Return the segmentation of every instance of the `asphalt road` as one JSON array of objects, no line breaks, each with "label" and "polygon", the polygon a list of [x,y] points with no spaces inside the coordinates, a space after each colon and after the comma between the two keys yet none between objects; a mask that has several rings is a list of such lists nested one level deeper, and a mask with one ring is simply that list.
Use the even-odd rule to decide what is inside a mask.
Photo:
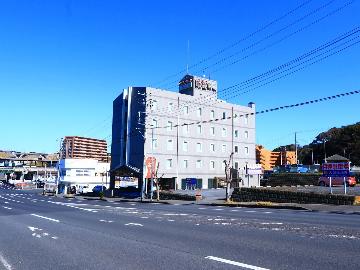
[{"label": "asphalt road", "polygon": [[291,210],[234,208],[193,205],[173,205],[94,201],[45,197],[34,191],[12,190],[0,185],[0,269],[150,269],[251,269],[256,270],[273,269],[360,269],[360,215],[345,215]]}]

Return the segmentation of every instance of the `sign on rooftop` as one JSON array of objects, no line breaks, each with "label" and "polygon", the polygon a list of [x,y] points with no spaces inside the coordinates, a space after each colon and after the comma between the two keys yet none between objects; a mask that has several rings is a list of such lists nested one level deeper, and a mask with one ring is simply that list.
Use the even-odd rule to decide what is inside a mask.
[{"label": "sign on rooftop", "polygon": [[198,77],[190,75],[186,75],[179,83],[179,91],[180,93],[184,93],[189,90],[192,91],[193,96],[193,92],[198,90],[205,91],[213,93],[217,93],[217,82],[206,78]]}]

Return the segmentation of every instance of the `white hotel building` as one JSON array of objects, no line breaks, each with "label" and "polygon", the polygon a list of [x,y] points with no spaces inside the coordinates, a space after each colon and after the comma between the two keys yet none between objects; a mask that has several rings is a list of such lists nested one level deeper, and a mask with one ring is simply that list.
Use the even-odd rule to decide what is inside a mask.
[{"label": "white hotel building", "polygon": [[[252,165],[256,163],[255,150],[255,104],[250,102],[247,107],[229,103],[217,98],[217,82],[199,77],[187,75],[179,82],[179,93],[147,87],[129,87],[113,101],[112,147],[111,152],[112,158],[110,167],[113,171],[124,166],[137,169],[142,174],[145,158],[154,157],[159,164],[158,176],[163,178],[171,188],[184,189],[190,178],[196,179],[197,187],[206,189],[214,187],[214,177],[225,177],[225,166],[223,161],[229,159],[230,153],[234,152],[232,165],[242,173],[246,164]],[[242,181],[242,185],[246,185],[246,181]]]}]

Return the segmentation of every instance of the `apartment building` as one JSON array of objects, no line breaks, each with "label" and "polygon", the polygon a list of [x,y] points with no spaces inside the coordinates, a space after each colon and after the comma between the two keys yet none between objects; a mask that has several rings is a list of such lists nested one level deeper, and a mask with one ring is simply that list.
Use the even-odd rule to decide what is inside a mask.
[{"label": "apartment building", "polygon": [[295,151],[288,151],[276,152],[266,149],[261,145],[256,145],[256,155],[257,163],[261,164],[263,170],[272,170],[275,166],[291,164],[296,164],[296,160]]},{"label": "apartment building", "polygon": [[62,144],[61,153],[61,159],[93,159],[97,160],[101,162],[108,162],[107,145],[106,140],[102,140],[90,138],[75,136],[66,136],[63,140]]},{"label": "apartment building", "polygon": [[206,78],[187,75],[179,82],[179,92],[174,92],[148,87],[130,87],[124,90],[113,102],[113,122],[112,127],[111,170],[114,171],[124,165],[135,169],[143,173],[144,161],[149,157],[154,157],[159,165],[158,175],[167,180],[177,189],[186,188],[187,179],[196,179],[196,187],[201,188],[211,188],[215,177],[224,177],[225,165],[223,161],[228,160],[231,153],[234,152],[232,166],[242,172],[247,164],[255,164],[255,103],[250,103],[246,106],[242,106],[225,102],[217,97],[217,82]]}]

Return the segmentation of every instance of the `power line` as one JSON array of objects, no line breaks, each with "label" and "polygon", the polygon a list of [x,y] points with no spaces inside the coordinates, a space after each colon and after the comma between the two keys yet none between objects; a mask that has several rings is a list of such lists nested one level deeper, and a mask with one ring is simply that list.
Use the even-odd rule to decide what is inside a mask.
[{"label": "power line", "polygon": [[[347,96],[358,94],[360,93],[360,90],[355,90],[353,91],[347,92],[334,95],[320,98],[312,100],[302,102],[294,104],[286,105],[281,106],[269,109],[258,111],[250,113],[236,115],[223,118],[219,118],[207,120],[197,121],[186,123],[173,125],[173,127],[184,126],[189,126],[197,124],[202,124],[215,122],[233,119],[234,118],[242,117],[246,117],[250,115],[258,115],[276,111],[299,107],[307,105],[314,104],[321,102],[323,102]],[[145,129],[161,129],[168,128],[168,126],[164,126],[160,127],[145,127]]]},{"label": "power line", "polygon": [[[231,86],[218,91],[220,93],[227,92],[224,97],[228,97],[226,96],[229,95],[233,98],[242,94],[247,93],[251,91],[290,75],[323,60],[344,50],[357,44],[358,41],[346,47],[332,53],[328,53],[354,40],[360,36],[358,36],[350,40],[346,40],[347,38],[351,37],[360,32],[360,28],[357,27],[316,48],[284,64],[278,66],[270,70],[252,78]],[[280,75],[288,71],[288,73],[272,80],[264,83],[263,82]],[[211,99],[212,103],[205,105],[212,105],[217,102],[221,102],[222,101]],[[344,40],[346,41],[339,45],[334,47],[330,47]],[[316,54],[319,52],[328,48],[332,48],[322,53],[317,55]],[[308,64],[307,63],[323,55],[325,56]],[[196,99],[190,102],[194,105],[189,106],[191,107],[195,107],[194,103],[196,102]],[[301,63],[290,68],[284,69],[299,62]],[[180,110],[186,105],[182,104],[181,108],[175,113],[180,113]],[[249,90],[237,94],[235,94],[241,90],[245,90],[247,89]],[[294,71],[290,71],[298,67],[301,67]],[[317,56],[310,58],[309,57],[315,54]],[[169,116],[168,112],[165,116]],[[283,71],[280,70],[286,69]]]},{"label": "power line", "polygon": [[[265,41],[275,36],[293,26],[297,24],[314,14],[318,12],[332,4],[335,0],[331,0],[323,5],[313,10],[300,18],[299,18],[283,27],[275,31],[261,39],[255,42],[235,53],[229,56],[225,57],[218,61],[210,65],[197,70],[193,73],[201,72],[205,71],[211,67],[216,66],[222,63],[227,60],[232,58],[237,55],[255,47]],[[346,4],[339,8],[322,17],[309,25],[300,31],[295,31],[293,35],[302,31],[311,26],[332,15],[346,7],[354,2],[353,0],[346,3]],[[168,85],[177,83],[177,81],[173,81],[168,83],[163,86],[164,87]],[[276,43],[271,46],[266,46],[262,51],[269,48],[273,46],[277,43]],[[290,37],[290,36],[280,40],[278,43]],[[223,67],[224,68],[233,64],[230,64]],[[251,57],[250,55],[245,58]]]},{"label": "power line", "polygon": [[[204,63],[233,48],[240,44],[241,42],[245,41],[259,33],[263,31],[271,26],[284,19],[298,10],[312,2],[312,0],[307,0],[302,3],[298,6],[282,15],[281,16],[276,18],[270,22],[262,26],[253,32],[240,39],[226,47],[205,58],[194,64],[189,66],[188,68],[194,68]],[[188,70],[184,69],[182,70],[169,76],[162,80],[158,82],[154,83],[154,85],[158,85],[167,80],[176,76],[178,76],[182,74]]]}]

